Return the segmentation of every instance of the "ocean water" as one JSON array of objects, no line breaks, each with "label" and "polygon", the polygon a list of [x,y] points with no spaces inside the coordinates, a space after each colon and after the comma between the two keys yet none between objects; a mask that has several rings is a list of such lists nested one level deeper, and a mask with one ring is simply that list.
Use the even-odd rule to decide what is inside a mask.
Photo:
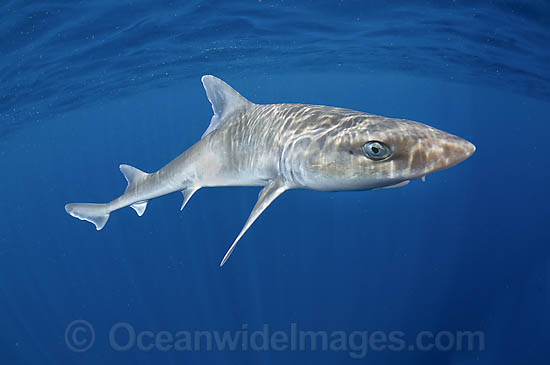
[{"label": "ocean water", "polygon": [[[550,357],[550,217],[548,143],[550,139],[550,5],[545,1],[269,1],[39,1],[5,0],[0,3],[0,163],[2,174],[0,234],[0,360],[2,364],[321,364],[325,363],[418,364],[547,364]],[[129,208],[114,212],[102,232],[65,214],[64,204],[75,201],[105,202],[123,193],[126,183],[117,166],[123,162],[150,172],[158,169],[199,140],[213,113],[199,79],[204,73],[219,76],[255,103],[289,102],[334,105],[387,116],[416,120],[469,139],[478,151],[465,162],[398,189],[333,193],[299,190],[286,192],[269,207],[249,230],[226,265],[220,269],[219,261],[244,223],[257,198],[258,187],[209,188],[200,190],[181,213],[179,192],[152,201],[142,218]]]}]

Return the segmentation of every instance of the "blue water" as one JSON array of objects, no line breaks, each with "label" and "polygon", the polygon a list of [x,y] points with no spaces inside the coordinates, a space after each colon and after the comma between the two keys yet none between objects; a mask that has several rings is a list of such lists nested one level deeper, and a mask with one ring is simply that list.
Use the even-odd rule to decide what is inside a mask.
[{"label": "blue water", "polygon": [[[550,5],[544,1],[225,1],[40,1],[4,0],[0,6],[0,165],[2,172],[0,235],[0,358],[2,364],[280,364],[339,363],[404,364],[547,364],[550,357],[550,217],[548,145],[550,138]],[[327,193],[308,191],[287,191],[255,222],[223,269],[217,265],[256,202],[258,187],[202,189],[180,213],[181,193],[153,200],[141,219],[130,208],[113,213],[104,231],[66,215],[63,204],[74,201],[102,202],[118,196],[127,185],[117,166],[123,162],[153,172],[196,142],[208,125],[212,112],[199,80],[202,74],[218,75],[255,103],[290,102],[335,105],[382,115],[418,120],[470,140],[478,147],[474,156],[459,165],[398,189],[361,192]],[[293,329],[321,332],[333,339],[343,332],[346,346],[282,348],[249,339],[266,325],[272,342],[276,331],[291,337]],[[249,336],[234,348],[176,346],[176,338],[198,332]],[[478,331],[484,340],[471,350],[446,345],[461,331]],[[402,334],[403,348],[390,347],[392,330]],[[418,347],[418,333],[432,333],[422,344],[439,343],[431,349]]]}]

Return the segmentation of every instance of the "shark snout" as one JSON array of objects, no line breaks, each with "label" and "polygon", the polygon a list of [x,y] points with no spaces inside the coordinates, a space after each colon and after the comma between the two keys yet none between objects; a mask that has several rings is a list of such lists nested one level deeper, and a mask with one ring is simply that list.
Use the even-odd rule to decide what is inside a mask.
[{"label": "shark snout", "polygon": [[451,140],[443,142],[443,147],[446,159],[449,161],[449,167],[453,166],[463,161],[472,156],[476,149],[474,145],[470,142],[466,140],[456,136],[452,136],[453,137]]},{"label": "shark snout", "polygon": [[449,168],[465,160],[474,154],[476,147],[471,142],[456,136],[443,132],[444,136],[440,136],[432,142],[432,146],[429,150],[427,158],[431,172],[437,171]]}]

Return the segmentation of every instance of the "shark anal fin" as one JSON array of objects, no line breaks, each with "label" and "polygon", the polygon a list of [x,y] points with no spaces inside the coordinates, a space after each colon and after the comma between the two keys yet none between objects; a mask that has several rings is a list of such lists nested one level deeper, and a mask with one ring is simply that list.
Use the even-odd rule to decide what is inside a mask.
[{"label": "shark anal fin", "polygon": [[199,187],[190,187],[183,190],[182,189],[182,193],[184,197],[180,210],[183,210],[186,205],[195,192],[201,188]]},{"label": "shark anal fin", "polygon": [[137,202],[131,205],[131,208],[135,210],[138,216],[142,216],[144,213],[146,209],[148,202],[149,201],[139,201],[141,202]]},{"label": "shark anal fin", "polygon": [[241,238],[255,221],[270,204],[281,194],[289,188],[281,181],[277,179],[272,181],[267,185],[263,189],[260,193],[258,200],[255,205],[246,222],[241,231],[230,247],[219,265],[223,266],[235,248],[236,245]]}]

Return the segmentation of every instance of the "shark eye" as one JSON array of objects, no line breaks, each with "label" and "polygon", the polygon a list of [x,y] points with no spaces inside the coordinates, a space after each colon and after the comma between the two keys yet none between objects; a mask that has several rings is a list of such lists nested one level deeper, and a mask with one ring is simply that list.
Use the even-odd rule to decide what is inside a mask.
[{"label": "shark eye", "polygon": [[369,159],[376,160],[382,160],[387,158],[391,155],[391,151],[389,147],[385,144],[381,142],[377,141],[371,141],[366,143],[363,147],[364,152]]}]

